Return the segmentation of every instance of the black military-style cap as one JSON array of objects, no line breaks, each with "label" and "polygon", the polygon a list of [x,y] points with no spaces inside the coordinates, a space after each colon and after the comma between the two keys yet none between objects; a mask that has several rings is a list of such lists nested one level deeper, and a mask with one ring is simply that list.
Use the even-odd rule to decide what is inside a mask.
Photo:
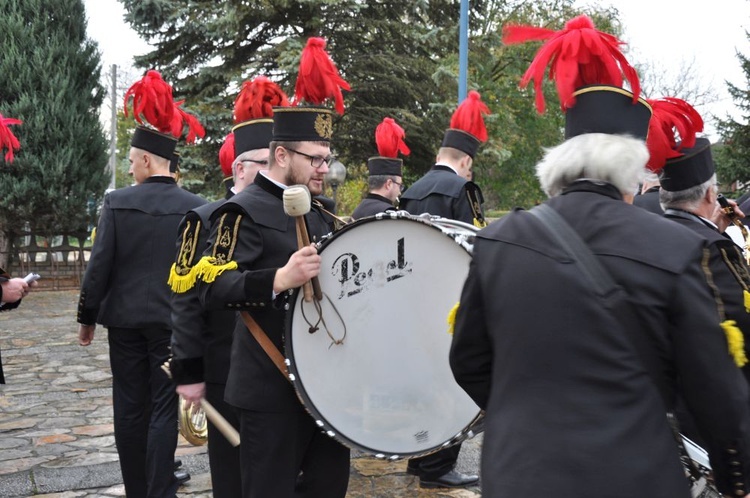
[{"label": "black military-style cap", "polygon": [[181,158],[181,156],[179,152],[175,151],[172,156],[171,160],[170,161],[169,169],[170,173],[177,173],[179,170],[179,166]]},{"label": "black military-style cap", "polygon": [[323,107],[274,107],[273,124],[273,141],[311,141],[316,142],[321,141],[330,142],[333,134],[333,110]]},{"label": "black military-style cap", "polygon": [[705,138],[697,138],[695,146],[691,148],[681,150],[683,156],[667,160],[660,174],[661,189],[673,192],[685,190],[708,181],[715,174],[715,166],[712,158],[710,141]]},{"label": "black military-style cap", "polygon": [[369,174],[371,176],[385,175],[398,176],[402,176],[402,166],[403,162],[402,159],[377,156],[368,159],[367,165]]},{"label": "black military-style cap", "polygon": [[469,133],[459,129],[450,128],[445,131],[441,147],[448,147],[457,149],[469,155],[473,159],[475,156],[481,143],[480,140]]},{"label": "black military-style cap", "polygon": [[592,85],[580,88],[574,92],[575,105],[567,110],[565,114],[565,138],[567,139],[580,135],[590,133],[619,134],[628,135],[645,140],[647,136],[649,123],[652,112],[650,105],[644,100],[640,98],[634,103],[633,94],[628,90],[618,87],[606,85]]},{"label": "black military-style cap", "polygon": [[131,146],[137,148],[144,150],[171,161],[177,142],[177,138],[143,126],[138,126],[134,132],[131,141]]},{"label": "black military-style cap", "polygon": [[270,143],[273,138],[273,119],[269,118],[261,118],[246,121],[236,125],[231,129],[234,136],[234,152],[236,157],[245,152],[252,150],[268,148]]}]

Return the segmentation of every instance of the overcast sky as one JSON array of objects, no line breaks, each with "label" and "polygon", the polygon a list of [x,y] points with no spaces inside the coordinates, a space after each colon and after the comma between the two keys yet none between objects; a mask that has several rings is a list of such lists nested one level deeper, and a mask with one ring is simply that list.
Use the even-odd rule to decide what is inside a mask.
[{"label": "overcast sky", "polygon": [[[632,63],[642,60],[653,61],[668,69],[676,71],[682,61],[694,60],[698,71],[696,78],[714,87],[720,100],[706,109],[700,109],[704,114],[709,112],[722,116],[735,110],[726,90],[725,80],[741,86],[746,85],[741,68],[734,54],[736,50],[750,57],[750,44],[745,35],[745,29],[750,29],[750,0],[714,0],[704,3],[690,2],[683,0],[637,0],[619,1],[601,0],[598,4],[616,4],[625,28],[624,39],[633,51],[628,54]],[[124,9],[117,0],[84,0],[87,12],[89,36],[99,43],[104,68],[108,70],[110,64],[116,64],[125,70],[131,66],[133,56],[147,52],[150,48],[128,26],[123,19]],[[592,0],[579,0],[576,4],[583,5],[591,4]]]}]

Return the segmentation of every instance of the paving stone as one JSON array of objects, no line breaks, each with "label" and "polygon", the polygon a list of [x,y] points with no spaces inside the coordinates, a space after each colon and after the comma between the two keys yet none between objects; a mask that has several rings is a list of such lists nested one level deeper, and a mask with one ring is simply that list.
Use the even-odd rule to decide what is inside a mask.
[{"label": "paving stone", "polygon": [[[1,387],[0,398],[0,497],[93,498],[112,498],[125,496],[114,439],[111,378],[106,329],[99,328],[94,343],[86,349],[77,345],[75,317],[78,293],[74,291],[46,291],[37,293],[12,313],[0,313],[0,339],[7,384]],[[417,478],[405,473],[405,461],[394,462],[382,461],[353,450],[348,498],[475,498],[482,495],[479,486],[464,490],[421,490]],[[178,490],[178,498],[212,498],[211,485],[206,446],[191,446],[181,438],[176,453],[183,462],[183,468],[191,473],[191,479]],[[463,472],[478,473],[480,438],[464,442],[457,469]]]}]

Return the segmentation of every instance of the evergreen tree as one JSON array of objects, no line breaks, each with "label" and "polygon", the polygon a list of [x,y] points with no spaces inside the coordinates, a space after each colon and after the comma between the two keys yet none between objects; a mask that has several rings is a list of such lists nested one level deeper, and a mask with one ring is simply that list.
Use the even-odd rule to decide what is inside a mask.
[{"label": "evergreen tree", "polygon": [[63,233],[85,233],[91,217],[90,203],[99,203],[108,180],[106,145],[98,114],[104,93],[99,83],[100,59],[96,44],[86,37],[86,21],[82,0],[4,0],[0,5],[0,41],[4,54],[0,62],[0,113],[23,120],[23,124],[13,128],[22,145],[13,164],[0,163],[0,228],[8,237],[17,234],[26,227],[41,235],[55,235]]},{"label": "evergreen tree", "polygon": [[[308,36],[322,36],[328,40],[327,49],[353,90],[346,97],[347,112],[335,124],[333,150],[348,168],[347,182],[366,176],[365,160],[375,154],[374,129],[384,116],[394,117],[404,128],[411,155],[404,160],[405,182],[410,185],[432,165],[443,134],[458,100],[458,0],[427,0],[412,2],[389,0],[332,0],[234,1],[195,0],[188,3],[153,0],[120,0],[127,10],[126,20],[156,49],[136,60],[143,69],[156,68],[175,86],[179,98],[187,98],[187,105],[201,116],[208,132],[203,144],[184,152],[188,184],[206,182],[207,189],[219,193],[220,176],[216,157],[221,141],[231,126],[231,104],[241,81],[259,74],[270,75],[291,95],[300,52]],[[488,121],[489,143],[482,147],[474,170],[490,207],[528,206],[544,198],[532,170],[542,153],[542,147],[560,143],[563,119],[550,86],[548,113],[540,117],[534,113],[532,92],[518,89],[518,83],[539,44],[505,48],[500,41],[501,26],[510,21],[560,29],[565,21],[580,13],[573,8],[573,0],[482,0],[470,2],[468,88],[478,90],[494,115]],[[591,13],[600,29],[611,32],[617,16],[615,9]]]},{"label": "evergreen tree", "polygon": [[[730,116],[718,120],[718,129],[723,145],[715,150],[717,169],[717,174],[722,183],[727,185],[736,182],[747,185],[750,181],[750,58],[738,52],[737,57],[745,75],[745,88],[727,82],[728,90],[737,108],[742,112],[741,121],[735,120]],[[746,31],[746,35],[750,40],[750,33]]]},{"label": "evergreen tree", "polygon": [[437,147],[450,117],[449,109],[434,106],[450,100],[455,107],[456,77],[447,87],[436,82],[441,60],[457,50],[458,7],[450,0],[421,2],[338,0],[315,1],[249,2],[199,0],[189,3],[134,0],[121,0],[127,11],[126,18],[137,32],[154,45],[156,49],[135,61],[144,69],[155,68],[174,86],[177,98],[187,98],[186,105],[199,115],[207,131],[207,138],[198,147],[184,147],[185,184],[193,186],[205,181],[204,195],[220,195],[220,177],[217,156],[222,140],[231,127],[232,103],[242,81],[261,74],[271,76],[291,95],[293,91],[300,54],[308,36],[322,36],[328,40],[327,50],[353,89],[346,97],[347,112],[335,122],[334,151],[352,171],[377,152],[374,141],[374,129],[385,116],[392,116],[405,128],[412,155],[404,162],[416,177],[432,165]]}]

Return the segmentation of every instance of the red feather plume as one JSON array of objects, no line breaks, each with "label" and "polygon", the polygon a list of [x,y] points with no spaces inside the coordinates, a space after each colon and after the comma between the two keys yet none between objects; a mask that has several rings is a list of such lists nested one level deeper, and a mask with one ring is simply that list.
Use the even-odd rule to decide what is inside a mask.
[{"label": "red feather plume", "polygon": [[234,120],[235,124],[254,119],[269,118],[273,117],[273,107],[284,107],[289,106],[288,97],[278,85],[265,76],[258,76],[252,80],[244,82],[240,91],[234,102]]},{"label": "red feather plume", "polygon": [[205,129],[194,115],[188,113],[180,107],[184,102],[184,100],[178,102],[174,102],[174,111],[172,118],[170,129],[170,133],[174,136],[179,138],[182,134],[183,129],[186,124],[188,127],[188,134],[185,141],[190,144],[194,143],[197,137],[203,138],[205,135]]},{"label": "red feather plume", "polygon": [[[696,133],[703,132],[704,124],[702,117],[692,106],[682,99],[670,97],[660,99],[648,100],[653,112],[650,120],[647,141],[650,157],[647,167],[653,172],[658,173],[663,167],[666,161],[682,155],[679,151],[684,148],[694,147],[696,140]],[[676,136],[675,131],[679,137],[679,144]]]},{"label": "red feather plume", "polygon": [[391,158],[396,158],[399,152],[404,155],[410,155],[410,150],[404,141],[405,136],[405,132],[403,128],[397,124],[393,118],[387,117],[376,127],[375,134],[375,139],[378,151],[380,156]]},{"label": "red feather plume", "polygon": [[0,150],[7,149],[7,153],[5,155],[5,162],[12,163],[14,159],[14,151],[20,150],[20,143],[8,126],[22,124],[22,121],[14,118],[6,118],[0,113]]},{"label": "red feather plume", "polygon": [[225,138],[219,152],[219,158],[220,164],[224,177],[232,176],[232,165],[235,159],[235,141],[234,134],[230,132]]},{"label": "red feather plume", "polygon": [[555,31],[543,28],[509,25],[503,28],[503,43],[514,44],[530,41],[545,41],[522,78],[519,86],[526,87],[530,80],[534,81],[535,100],[537,111],[541,114],[546,109],[542,88],[546,66],[550,64],[549,77],[555,82],[563,111],[575,104],[574,91],[586,85],[598,84],[622,87],[623,78],[630,82],[635,103],[640,93],[640,82],[636,71],[627,60],[619,48],[625,44],[612,35],[596,30],[592,21],[583,14],[567,22],[563,30]]},{"label": "red feather plume", "polygon": [[475,91],[470,91],[466,99],[461,103],[453,114],[450,123],[450,128],[462,130],[472,135],[482,142],[486,141],[488,137],[483,117],[483,115],[491,114],[489,108],[481,101],[481,97],[479,93]]},{"label": "red feather plume", "polygon": [[321,105],[328,99],[333,99],[335,103],[335,109],[340,114],[344,114],[344,103],[342,90],[351,90],[350,86],[340,75],[333,61],[325,50],[326,41],[322,38],[312,37],[309,38],[300,58],[299,72],[295,87],[295,100],[307,102],[314,105]]},{"label": "red feather plume", "polygon": [[133,114],[135,119],[139,124],[143,124],[143,118],[160,132],[167,133],[171,131],[175,109],[171,86],[163,80],[160,74],[154,70],[149,70],[143,78],[132,85],[125,94],[124,101],[124,115],[128,117],[128,102],[131,96],[133,97]]}]

